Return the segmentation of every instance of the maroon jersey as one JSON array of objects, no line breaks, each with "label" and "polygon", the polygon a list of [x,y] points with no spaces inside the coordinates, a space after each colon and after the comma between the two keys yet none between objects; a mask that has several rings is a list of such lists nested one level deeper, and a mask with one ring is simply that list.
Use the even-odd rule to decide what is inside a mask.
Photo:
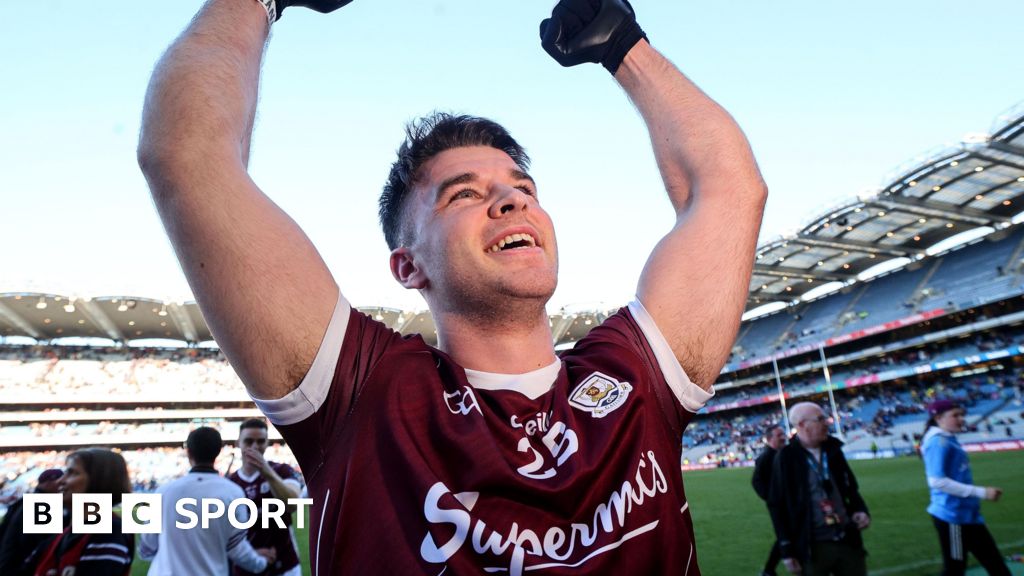
[{"label": "maroon jersey", "polygon": [[551,366],[523,375],[488,374],[463,369],[444,353],[425,344],[418,336],[405,338],[349,307],[342,297],[316,360],[300,387],[282,399],[258,402],[290,445],[307,479],[311,499],[310,543],[313,574],[524,574],[699,574],[690,514],[679,469],[682,430],[710,395],[689,381],[643,307],[635,301],[593,330]]},{"label": "maroon jersey", "polygon": [[[247,538],[254,549],[274,547],[277,561],[259,574],[271,576],[282,574],[295,567],[300,563],[292,530],[292,507],[287,507],[283,517],[285,527],[279,527],[275,521],[271,520],[266,528],[262,528],[262,517],[247,532]],[[241,468],[228,476],[229,479],[239,485],[245,493],[245,497],[254,501],[258,510],[262,510],[262,499],[276,499],[268,483],[259,471],[250,477],[244,475]],[[299,474],[290,466],[283,463],[267,462],[283,481],[293,483],[300,490],[301,486]],[[234,565],[232,572],[234,576],[247,576],[251,574]]]}]

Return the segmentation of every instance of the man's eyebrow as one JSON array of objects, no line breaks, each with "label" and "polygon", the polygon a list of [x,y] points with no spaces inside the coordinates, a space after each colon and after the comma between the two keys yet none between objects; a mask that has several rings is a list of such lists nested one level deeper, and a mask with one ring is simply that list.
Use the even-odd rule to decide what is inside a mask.
[{"label": "man's eyebrow", "polygon": [[442,182],[438,188],[435,201],[437,201],[444,197],[444,196],[449,188],[472,182],[478,179],[475,173],[468,172],[447,179]]},{"label": "man's eyebrow", "polygon": [[[449,189],[453,187],[469,183],[474,182],[478,179],[477,173],[468,172],[454,176],[443,181],[438,188],[435,201],[438,201],[443,198]],[[509,172],[510,177],[515,180],[527,180],[536,187],[534,179],[527,173],[518,169],[511,169]]]},{"label": "man's eyebrow", "polygon": [[536,187],[536,183],[532,177],[527,173],[521,170],[517,169],[510,170],[510,174],[513,179],[520,180],[527,180]]}]

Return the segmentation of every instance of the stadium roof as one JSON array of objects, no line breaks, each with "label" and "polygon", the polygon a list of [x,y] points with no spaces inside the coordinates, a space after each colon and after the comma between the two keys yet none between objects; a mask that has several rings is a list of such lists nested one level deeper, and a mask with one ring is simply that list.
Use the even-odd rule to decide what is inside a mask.
[{"label": "stadium roof", "polygon": [[[1024,103],[1003,117],[989,135],[971,137],[969,141],[905,164],[885,186],[818,215],[798,232],[759,245],[747,303],[747,312],[774,303],[787,306],[872,276],[876,270],[897,269],[933,254],[963,235],[988,233],[1024,221]],[[83,297],[28,292],[0,294],[0,336],[23,336],[45,341],[66,337],[107,338],[120,342],[148,339],[167,339],[199,344],[213,339],[197,305],[126,296]],[[421,333],[429,343],[436,343],[435,327],[429,312],[408,312],[390,308],[368,307],[359,309],[402,333]],[[611,312],[606,310],[553,314],[550,321],[557,346],[574,342]]]},{"label": "stadium roof", "polygon": [[[62,338],[103,338],[121,342],[145,340],[173,340],[196,344],[214,340],[196,302],[168,302],[138,297],[114,296],[75,298],[63,294],[26,293],[0,293],[0,337],[21,336],[46,341]],[[420,333],[429,344],[436,345],[436,331],[430,312],[405,312],[399,309],[376,307],[359,307],[361,311],[404,334]],[[556,344],[575,342],[588,332],[592,326],[603,321],[611,311],[590,311],[578,313],[560,313],[551,316],[550,320]]]},{"label": "stadium roof", "polygon": [[798,232],[764,243],[758,247],[747,306],[747,311],[774,302],[793,303],[817,288],[836,282],[846,284],[872,276],[872,269],[885,270],[884,263],[890,262],[899,267],[937,252],[944,242],[978,229],[988,232],[1005,228],[1024,219],[1024,106],[1017,106],[989,135],[972,137],[969,141],[906,164],[884,187],[842,204],[814,218]]}]

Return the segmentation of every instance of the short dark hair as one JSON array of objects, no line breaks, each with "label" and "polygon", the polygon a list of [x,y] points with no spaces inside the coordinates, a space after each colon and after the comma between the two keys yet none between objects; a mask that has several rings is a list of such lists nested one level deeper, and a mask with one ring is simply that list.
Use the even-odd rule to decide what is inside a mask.
[{"label": "short dark hair", "polygon": [[403,210],[409,190],[416,184],[420,168],[433,157],[449,149],[472,146],[488,146],[505,152],[524,172],[528,171],[530,160],[525,150],[509,133],[505,128],[491,120],[475,116],[457,115],[445,112],[436,112],[409,123],[406,127],[406,138],[397,151],[397,159],[393,164],[379,200],[379,219],[388,247],[393,250],[407,243],[409,231],[403,224]]},{"label": "short dark hair", "polygon": [[219,432],[215,429],[210,427],[202,426],[190,432],[187,438],[186,444],[186,448],[189,455],[197,464],[212,464],[220,453],[223,446],[222,438]]},{"label": "short dark hair", "polygon": [[259,418],[251,418],[246,420],[240,425],[239,432],[246,429],[253,428],[257,428],[265,430],[268,430],[268,426],[264,420]]},{"label": "short dark hair", "polygon": [[75,459],[81,465],[88,477],[86,492],[98,494],[111,494],[113,505],[121,502],[123,494],[132,493],[132,487],[125,460],[121,454],[105,448],[87,448],[72,452],[67,456],[67,460]]},{"label": "short dark hair", "polygon": [[767,427],[764,432],[764,438],[767,439],[772,436],[775,429],[779,429],[783,431],[784,435],[786,432],[780,424],[774,424]]}]

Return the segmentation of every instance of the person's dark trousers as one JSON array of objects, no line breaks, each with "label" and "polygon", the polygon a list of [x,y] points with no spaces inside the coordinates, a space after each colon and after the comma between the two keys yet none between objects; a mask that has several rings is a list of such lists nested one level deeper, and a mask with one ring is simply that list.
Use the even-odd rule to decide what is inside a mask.
[{"label": "person's dark trousers", "polygon": [[778,564],[781,560],[781,553],[778,541],[775,541],[771,549],[770,554],[762,572],[762,576],[776,576],[777,572],[776,572]]},{"label": "person's dark trousers", "polygon": [[1011,573],[1006,565],[990,532],[984,524],[950,524],[932,516],[932,519],[938,533],[943,559],[943,576],[961,576],[965,574],[967,554],[972,554],[984,568],[990,576],[1010,576]]},{"label": "person's dark trousers", "polygon": [[815,542],[811,546],[811,558],[809,570],[805,567],[803,576],[867,576],[865,552],[860,546],[852,543],[849,535],[844,540]]}]

